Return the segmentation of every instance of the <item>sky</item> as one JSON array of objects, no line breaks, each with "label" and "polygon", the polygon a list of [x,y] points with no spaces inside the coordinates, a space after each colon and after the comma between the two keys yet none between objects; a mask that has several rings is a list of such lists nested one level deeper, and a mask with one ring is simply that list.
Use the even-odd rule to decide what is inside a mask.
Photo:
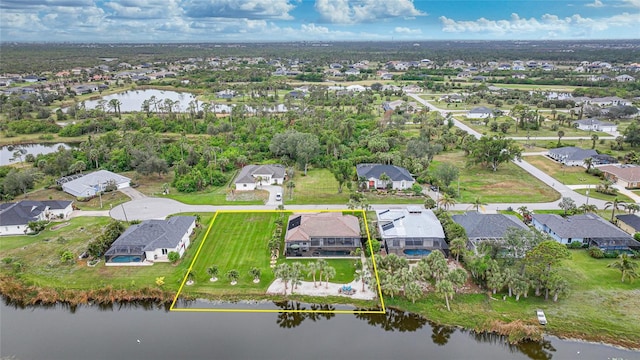
[{"label": "sky", "polygon": [[640,39],[640,0],[346,0],[0,0],[0,42],[128,42],[135,43],[158,42],[212,42],[327,41],[357,41],[482,40],[623,39]]}]

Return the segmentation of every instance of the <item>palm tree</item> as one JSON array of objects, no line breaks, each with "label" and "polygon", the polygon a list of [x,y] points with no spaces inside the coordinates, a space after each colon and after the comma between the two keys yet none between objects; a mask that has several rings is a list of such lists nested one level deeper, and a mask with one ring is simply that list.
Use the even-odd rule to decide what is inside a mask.
[{"label": "palm tree", "polygon": [[451,297],[452,298],[454,294],[453,284],[448,280],[444,279],[445,280],[441,280],[436,283],[436,292],[441,295],[445,298],[446,304],[448,311],[452,311],[450,309],[449,298]]},{"label": "palm tree", "polygon": [[461,268],[456,268],[448,273],[446,277],[446,279],[450,281],[452,283],[455,292],[462,287],[466,283],[468,278],[468,274],[467,271]]},{"label": "palm tree", "polygon": [[318,264],[313,262],[311,262],[307,264],[307,268],[308,276],[312,276],[315,289],[317,287],[316,280],[316,274],[318,270]]},{"label": "palm tree", "polygon": [[195,275],[193,271],[188,271],[186,275],[187,279],[186,285],[193,285],[195,282]]},{"label": "palm tree", "polygon": [[291,273],[290,277],[291,285],[291,292],[293,295],[293,289],[294,291],[296,287],[301,284],[301,280],[303,277],[303,273],[305,269],[304,265],[302,263],[298,262],[294,262],[291,266]]},{"label": "palm tree", "polygon": [[593,158],[589,157],[584,159],[583,164],[587,167],[586,171],[589,172],[589,171],[593,166]]},{"label": "palm tree", "polygon": [[391,179],[386,173],[382,173],[379,178],[379,179],[384,185],[385,190],[388,186],[389,182]]},{"label": "palm tree", "polygon": [[217,265],[211,265],[211,266],[207,268],[207,272],[210,277],[210,281],[213,282],[218,281],[217,276],[219,272],[219,269]]},{"label": "palm tree", "polygon": [[322,281],[324,273],[325,270],[329,267],[328,262],[324,259],[320,259],[316,261],[317,269],[319,273],[319,279],[322,286]]},{"label": "palm tree", "polygon": [[226,273],[226,277],[229,279],[231,285],[236,285],[239,277],[240,276],[238,271],[234,269],[230,270]]},{"label": "palm tree", "polygon": [[581,212],[586,213],[594,213],[598,210],[596,205],[592,204],[583,204],[578,208]]},{"label": "palm tree", "polygon": [[405,286],[405,296],[414,303],[417,300],[423,295],[423,291],[421,287],[415,282],[411,282]]},{"label": "palm tree", "polygon": [[293,194],[293,190],[295,187],[295,183],[291,180],[289,181],[288,181],[286,186],[289,191],[290,196],[290,200],[292,200]]},{"label": "palm tree", "polygon": [[400,289],[399,280],[395,275],[394,277],[391,273],[386,275],[381,278],[381,283],[380,285],[382,292],[394,298],[394,294],[398,293]]},{"label": "palm tree", "polygon": [[621,281],[624,282],[626,276],[632,281],[639,276],[636,270],[638,268],[638,264],[631,259],[625,252],[619,256],[619,260],[609,264],[608,267],[620,270],[622,274]]},{"label": "palm tree", "polygon": [[280,247],[280,239],[276,237],[274,237],[269,240],[268,246],[272,258],[277,258],[279,253]]},{"label": "palm tree", "polygon": [[612,212],[610,221],[613,223],[614,221],[614,217],[616,209],[617,210],[623,209],[626,207],[626,203],[624,201],[620,200],[616,197],[614,200],[606,202],[604,208],[605,210],[611,207],[612,208]]},{"label": "palm tree", "polygon": [[446,211],[447,210],[452,206],[456,204],[456,200],[453,197],[446,193],[443,193],[441,198],[438,201],[439,205],[443,207]]},{"label": "palm tree", "polygon": [[483,203],[479,197],[476,197],[472,204],[471,205],[472,208],[475,208],[476,212],[480,212],[478,211],[486,205],[488,204],[484,203]]},{"label": "palm tree", "polygon": [[336,276],[336,270],[334,267],[330,266],[329,266],[324,270],[325,280],[325,288],[328,288],[328,281]]},{"label": "palm tree", "polygon": [[592,149],[595,149],[596,142],[599,138],[597,134],[593,134],[591,135],[592,145]]},{"label": "palm tree", "polygon": [[459,262],[459,255],[464,253],[466,249],[467,244],[467,240],[463,238],[456,238],[451,241],[449,246],[450,248],[451,253],[456,256],[456,261]]},{"label": "palm tree", "polygon": [[287,292],[288,282],[291,276],[291,270],[288,264],[286,263],[281,263],[275,268],[274,269],[274,276],[277,278],[281,279],[284,285],[284,294],[285,296]]},{"label": "palm tree", "polygon": [[565,134],[563,130],[559,130],[557,133],[558,137],[558,141],[557,146],[560,147],[561,145],[561,138],[564,137]]},{"label": "palm tree", "polygon": [[629,204],[627,204],[626,207],[627,211],[631,214],[635,214],[635,212],[640,211],[640,206],[639,204],[631,203]]},{"label": "palm tree", "polygon": [[250,269],[249,274],[253,277],[253,281],[254,283],[258,283],[260,281],[261,271],[259,268],[255,267],[254,267]]}]

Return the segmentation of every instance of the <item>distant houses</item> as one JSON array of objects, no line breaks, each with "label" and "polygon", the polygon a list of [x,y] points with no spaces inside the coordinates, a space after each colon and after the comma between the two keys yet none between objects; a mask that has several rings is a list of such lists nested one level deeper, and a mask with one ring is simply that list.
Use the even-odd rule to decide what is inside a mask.
[{"label": "distant houses", "polygon": [[285,237],[286,255],[291,257],[300,256],[321,256],[325,257],[329,256],[348,256],[357,248],[361,247],[361,235],[360,224],[358,218],[352,215],[344,215],[338,212],[328,212],[324,213],[314,213],[294,214],[289,217]]},{"label": "distant houses", "polygon": [[640,166],[636,165],[628,164],[614,164],[610,165],[605,165],[598,168],[601,170],[605,177],[607,179],[625,188],[630,189],[640,188]]},{"label": "distant houses", "polygon": [[385,189],[389,187],[392,189],[399,190],[408,189],[412,187],[415,182],[415,180],[408,171],[407,169],[393,165],[373,164],[358,164],[356,167],[358,178],[366,179],[366,189]]},{"label": "distant houses", "polygon": [[270,185],[272,184],[279,185],[283,184],[286,176],[286,174],[284,166],[279,164],[268,164],[266,165],[248,165],[242,168],[234,182],[236,190],[245,191],[255,190],[256,186],[265,185]]},{"label": "distant houses", "polygon": [[72,205],[72,201],[46,200],[40,201],[28,200],[24,200],[16,203],[6,203],[0,204],[0,235],[21,235],[29,233],[28,224],[33,221],[56,219],[67,219],[73,210]]},{"label": "distant houses", "polygon": [[394,253],[401,256],[417,258],[426,256],[433,251],[441,251],[448,256],[448,246],[446,242],[443,228],[433,211],[416,206],[410,206],[410,207],[398,209],[392,209],[376,210],[376,214],[378,222],[378,230],[382,240],[382,245],[387,253]]},{"label": "distant houses", "polygon": [[584,160],[588,158],[593,158],[598,155],[597,151],[592,149],[584,149],[577,147],[563,147],[559,148],[551,149],[548,152],[548,156],[553,159],[561,163],[566,166],[584,166]]},{"label": "distant houses", "polygon": [[101,170],[87,174],[80,174],[64,177],[57,180],[57,184],[61,186],[63,191],[77,197],[89,197],[97,195],[98,192],[104,192],[109,186],[113,186],[115,190],[129,187],[131,179],[121,175],[105,170]]},{"label": "distant houses", "polygon": [[577,129],[587,131],[596,131],[605,132],[609,133],[617,131],[617,125],[615,124],[603,121],[593,118],[585,119],[574,121],[572,123]]},{"label": "distant houses", "polygon": [[468,112],[466,116],[470,119],[482,119],[489,118],[493,116],[493,110],[486,107],[476,107],[468,111]]},{"label": "distant houses", "polygon": [[192,216],[176,216],[165,220],[148,220],[132,225],[114,241],[110,248],[105,253],[105,265],[151,265],[155,262],[169,262],[168,253],[177,252],[181,258],[190,244],[190,237],[196,225],[196,218]]},{"label": "distant houses", "polygon": [[463,214],[452,215],[452,220],[456,223],[462,226],[465,230],[472,249],[476,250],[481,243],[487,241],[498,242],[502,242],[507,232],[510,228],[528,230],[530,229],[519,219],[515,215],[495,214],[484,214],[474,211]]}]

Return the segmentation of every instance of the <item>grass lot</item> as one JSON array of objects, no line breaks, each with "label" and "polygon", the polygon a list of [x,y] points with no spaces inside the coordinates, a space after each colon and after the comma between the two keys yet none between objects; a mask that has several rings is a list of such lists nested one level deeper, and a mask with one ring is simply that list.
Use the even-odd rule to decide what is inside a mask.
[{"label": "grass lot", "polygon": [[572,252],[572,259],[563,262],[561,273],[569,283],[569,294],[555,303],[539,297],[530,296],[517,302],[512,297],[502,301],[502,294],[494,295],[493,301],[484,294],[456,295],[451,303],[452,310],[447,312],[444,300],[430,293],[426,299],[418,301],[414,304],[402,298],[384,299],[387,305],[423,314],[427,318],[443,324],[462,326],[468,328],[483,328],[492,320],[501,319],[507,322],[520,319],[529,324],[536,324],[535,309],[544,309],[549,323],[545,328],[545,332],[566,337],[574,337],[594,341],[600,341],[627,346],[640,347],[640,309],[640,281],[620,283],[620,272],[606,267],[613,259],[591,259],[585,250],[576,250]]},{"label": "grass lot", "polygon": [[[554,190],[535,178],[513,163],[507,163],[500,165],[497,172],[478,166],[467,166],[463,152],[450,152],[437,155],[431,165],[430,170],[441,163],[446,162],[456,165],[460,170],[460,197],[455,199],[459,203],[472,203],[478,196],[484,203],[537,202],[548,202],[558,200],[560,196]],[[457,190],[457,184],[451,184],[453,188]]]},{"label": "grass lot", "polygon": [[[610,195],[605,194],[595,191],[595,189],[590,189],[589,193],[589,197],[606,201],[613,201],[616,197],[620,200],[625,202],[626,203],[634,203],[634,201],[625,195],[624,194]],[[575,189],[574,191],[586,196],[586,193],[587,189]]]},{"label": "grass lot", "polygon": [[580,166],[565,166],[545,156],[539,155],[534,156],[528,156],[523,159],[557,180],[563,184],[571,185],[592,184],[599,184],[602,180],[598,177],[586,173],[584,168]]},{"label": "grass lot", "polygon": [[[298,171],[293,179],[295,186],[293,193],[293,199],[291,199],[289,191],[285,183],[283,196],[285,205],[289,204],[294,205],[316,204],[320,205],[329,204],[347,204],[349,200],[349,191],[345,185],[341,194],[338,193],[338,184],[333,175],[328,169],[310,169],[305,177],[302,171]],[[371,192],[365,194],[370,204],[423,204],[425,198],[420,196],[410,196],[386,194],[382,194]]]},{"label": "grass lot", "polygon": [[28,193],[26,197],[22,195],[17,196],[13,201],[30,200],[63,200],[74,201],[74,205],[81,210],[108,210],[122,203],[129,201],[131,199],[124,194],[118,191],[109,192],[102,195],[102,209],[100,206],[100,198],[96,197],[88,201],[77,201],[75,197],[62,191],[54,189],[40,189]]},{"label": "grass lot", "polygon": [[[475,119],[471,120],[462,115],[456,117],[456,118],[479,133],[487,135],[502,135],[512,137],[527,137],[527,131],[520,129],[516,132],[515,125],[515,121],[509,117],[501,117],[497,119],[498,124],[504,123],[504,119],[509,119],[512,124],[507,134],[503,134],[499,129],[498,132],[492,132],[489,126],[485,126],[481,119]],[[550,126],[557,122],[551,121],[545,121],[539,130],[535,131],[531,130],[528,134],[533,141],[537,137],[557,137],[558,131],[554,131],[550,129]],[[564,137],[576,137],[580,136],[585,137],[591,137],[590,133],[570,127],[563,126],[559,128],[565,133]],[[612,135],[604,133],[598,132],[597,135],[603,137]],[[591,142],[589,139],[589,149]],[[493,118],[489,124],[494,121]],[[555,143],[557,146],[557,139]]]},{"label": "grass lot", "polygon": [[[87,290],[111,286],[124,289],[136,289],[148,286],[155,287],[155,278],[165,276],[165,290],[176,291],[185,274],[185,271],[193,256],[195,247],[204,233],[203,228],[196,228],[195,240],[178,266],[165,263],[158,263],[151,266],[129,267],[106,267],[103,261],[94,267],[88,267],[83,259],[67,265],[60,262],[60,251],[69,250],[77,256],[85,250],[88,243],[100,234],[102,229],[111,219],[107,218],[78,217],[68,221],[69,225],[54,230],[50,228],[61,223],[51,223],[46,230],[37,235],[21,236],[3,236],[0,240],[0,258],[11,258],[23,264],[23,270],[18,276],[24,282],[38,286],[56,289],[66,289]],[[1,264],[0,272],[6,274],[14,274],[11,265]],[[201,214],[203,224],[211,220],[211,214]],[[60,241],[60,236],[67,240]]]}]

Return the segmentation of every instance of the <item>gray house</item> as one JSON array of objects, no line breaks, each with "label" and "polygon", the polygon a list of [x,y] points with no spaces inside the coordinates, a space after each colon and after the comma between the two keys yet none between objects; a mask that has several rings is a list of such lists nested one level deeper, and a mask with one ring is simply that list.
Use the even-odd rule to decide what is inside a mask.
[{"label": "gray house", "polygon": [[605,132],[609,133],[617,131],[617,125],[612,123],[602,121],[598,119],[592,118],[584,119],[575,121],[571,124],[577,128],[581,130],[588,131],[598,131]]},{"label": "gray house", "polygon": [[551,158],[567,166],[583,166],[585,158],[590,158],[594,159],[598,154],[595,150],[591,149],[584,149],[577,147],[562,147],[549,150],[548,155]]},{"label": "gray house", "polygon": [[21,235],[29,232],[28,226],[29,222],[36,221],[53,219],[58,218],[63,219],[68,217],[72,211],[72,201],[47,200],[43,201],[24,200],[16,203],[8,203],[0,204],[0,235]]},{"label": "gray house", "polygon": [[594,214],[590,214],[569,216],[565,218],[555,214],[534,214],[532,217],[532,224],[538,230],[549,235],[555,240],[563,244],[569,244],[573,242],[580,242],[585,245],[597,247],[605,251],[612,251],[616,250],[623,251],[640,249],[640,242],[634,240],[631,236],[612,224],[600,217]]},{"label": "gray house", "polygon": [[464,214],[456,215],[452,215],[452,220],[463,227],[465,230],[472,249],[476,250],[480,243],[484,241],[503,241],[508,229],[512,228],[519,229],[530,230],[520,219],[513,215],[497,214],[482,214],[475,211],[471,211]]},{"label": "gray house", "polygon": [[147,220],[131,226],[119,237],[113,243],[105,254],[105,265],[151,265],[155,262],[169,262],[168,256],[169,252],[177,252],[181,258],[190,244],[190,236],[196,225],[196,218],[192,216],[177,216],[164,220]]},{"label": "gray house", "polygon": [[428,255],[432,251],[439,250],[448,255],[448,248],[442,226],[432,210],[427,210],[417,206],[410,206],[406,208],[394,209],[376,210],[378,222],[378,230],[383,242],[383,246],[387,253],[393,253],[404,256],[417,258]]},{"label": "gray house", "polygon": [[121,175],[105,170],[101,170],[87,174],[79,174],[61,178],[57,180],[57,184],[62,186],[62,190],[76,197],[88,197],[96,195],[99,192],[103,191],[111,184],[115,186],[118,189],[129,187],[131,179]]},{"label": "gray house", "polygon": [[[415,182],[415,180],[408,171],[407,169],[393,165],[371,164],[358,164],[356,167],[358,178],[365,178],[367,181],[365,186],[369,189],[384,189],[390,184],[392,189],[400,190],[411,188]],[[390,180],[381,180],[380,178],[382,174],[386,174]]]},{"label": "gray house", "polygon": [[280,185],[284,183],[285,177],[285,166],[278,164],[269,164],[265,165],[248,165],[242,168],[234,182],[236,190],[255,190],[257,185],[272,185],[270,184]]}]

